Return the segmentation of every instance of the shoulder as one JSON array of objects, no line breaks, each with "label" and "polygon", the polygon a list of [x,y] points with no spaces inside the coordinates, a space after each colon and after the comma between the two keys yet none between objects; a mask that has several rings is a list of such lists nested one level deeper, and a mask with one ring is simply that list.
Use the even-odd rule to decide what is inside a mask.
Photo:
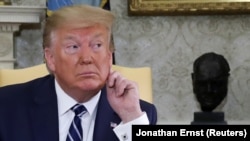
[{"label": "shoulder", "polygon": [[15,84],[4,86],[0,87],[0,101],[3,101],[4,99],[13,98],[13,97],[16,98],[20,97],[20,98],[31,93],[31,92],[40,88],[41,86],[42,88],[44,84],[53,82],[54,78],[54,77],[50,75],[46,75],[46,76],[32,80],[27,82]]},{"label": "shoulder", "polygon": [[155,105],[146,101],[142,100],[140,100],[140,104],[142,111],[146,112],[150,122],[150,124],[156,124],[157,120],[157,110]]},{"label": "shoulder", "polygon": [[140,100],[140,105],[143,111],[154,112],[158,111],[156,110],[156,106],[153,104],[143,100]]}]

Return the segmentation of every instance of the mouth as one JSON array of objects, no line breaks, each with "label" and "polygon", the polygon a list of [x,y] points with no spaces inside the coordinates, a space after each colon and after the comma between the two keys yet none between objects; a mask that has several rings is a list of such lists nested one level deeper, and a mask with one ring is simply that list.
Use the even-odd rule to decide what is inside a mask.
[{"label": "mouth", "polygon": [[79,72],[78,76],[83,77],[93,77],[97,75],[97,73],[89,71],[87,72],[88,71],[80,73]]}]

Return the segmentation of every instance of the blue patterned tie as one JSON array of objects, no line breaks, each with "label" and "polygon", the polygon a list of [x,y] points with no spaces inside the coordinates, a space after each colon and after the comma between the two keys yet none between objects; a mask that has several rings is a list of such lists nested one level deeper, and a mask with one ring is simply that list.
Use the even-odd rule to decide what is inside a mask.
[{"label": "blue patterned tie", "polygon": [[70,109],[72,110],[75,112],[75,116],[73,120],[69,129],[68,135],[67,136],[66,141],[82,141],[83,135],[81,123],[81,119],[82,115],[86,113],[87,112],[86,108],[82,105],[81,104],[77,104]]}]

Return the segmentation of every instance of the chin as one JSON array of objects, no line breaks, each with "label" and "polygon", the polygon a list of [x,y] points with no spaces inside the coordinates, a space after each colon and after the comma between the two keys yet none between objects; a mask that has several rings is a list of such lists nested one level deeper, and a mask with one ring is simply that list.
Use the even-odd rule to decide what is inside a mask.
[{"label": "chin", "polygon": [[85,91],[89,91],[98,90],[103,89],[101,88],[105,85],[104,84],[96,83],[87,82],[89,83],[84,83],[80,84],[80,88]]}]

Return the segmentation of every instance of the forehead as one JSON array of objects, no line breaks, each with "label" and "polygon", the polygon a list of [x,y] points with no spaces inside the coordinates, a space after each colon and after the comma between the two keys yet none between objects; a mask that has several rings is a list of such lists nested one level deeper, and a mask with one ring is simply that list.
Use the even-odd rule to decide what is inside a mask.
[{"label": "forehead", "polygon": [[54,30],[54,33],[62,37],[67,36],[72,36],[70,37],[78,36],[80,35],[83,39],[86,36],[97,36],[95,37],[105,36],[105,37],[110,35],[110,34],[109,30],[105,27],[101,25],[92,25],[94,26],[83,27],[67,26],[63,26]]},{"label": "forehead", "polygon": [[59,30],[75,30],[79,29],[86,30],[91,29],[102,30],[109,31],[109,28],[104,25],[100,24],[89,24],[85,22],[86,23],[64,23],[57,27],[56,29]]},{"label": "forehead", "polygon": [[197,68],[197,72],[195,72],[196,77],[199,77],[205,79],[212,79],[217,78],[221,76],[224,76],[226,72],[225,73],[223,67],[219,62],[213,61],[205,61],[201,63],[200,64]]}]

